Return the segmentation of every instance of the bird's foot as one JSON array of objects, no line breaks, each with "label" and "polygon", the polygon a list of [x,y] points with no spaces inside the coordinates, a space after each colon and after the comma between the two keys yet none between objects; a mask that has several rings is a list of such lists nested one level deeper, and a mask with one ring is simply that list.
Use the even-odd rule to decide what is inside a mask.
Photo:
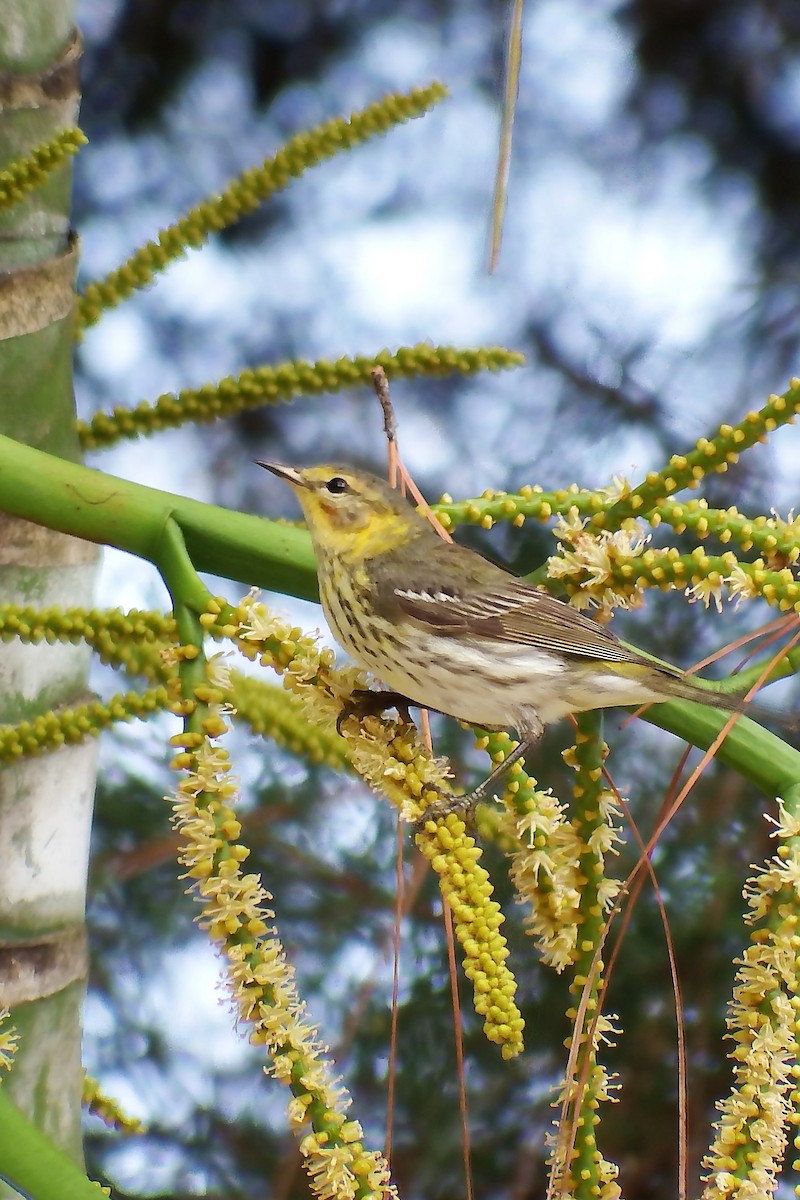
[{"label": "bird's foot", "polygon": [[439,797],[428,806],[416,823],[417,832],[424,830],[429,820],[439,821],[445,818],[452,812],[460,814],[470,832],[474,832],[475,824],[475,811],[479,803],[494,795],[508,770],[529,752],[541,735],[541,730],[532,730],[526,739],[522,741],[509,753],[505,759],[496,765],[488,777],[471,792],[464,795],[456,795],[433,784],[428,784],[426,789],[438,793]]},{"label": "bird's foot", "polygon": [[342,734],[342,725],[349,717],[354,716],[360,720],[371,715],[379,715],[391,708],[396,708],[402,724],[412,724],[409,709],[410,700],[401,693],[393,691],[377,691],[369,689],[354,689],[342,708],[336,720],[337,733]]},{"label": "bird's foot", "polygon": [[473,834],[475,827],[475,811],[478,803],[485,798],[483,789],[479,788],[470,793],[458,795],[434,784],[428,783],[425,788],[426,792],[435,792],[440,797],[430,803],[415,823],[415,832],[425,832],[428,821],[442,822],[452,813],[457,814],[464,822],[469,832]]}]

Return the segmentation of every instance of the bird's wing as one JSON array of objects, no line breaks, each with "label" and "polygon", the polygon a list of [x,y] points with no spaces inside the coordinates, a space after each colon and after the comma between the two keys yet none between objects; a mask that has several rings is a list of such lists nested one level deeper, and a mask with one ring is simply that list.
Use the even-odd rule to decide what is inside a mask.
[{"label": "bird's wing", "polygon": [[511,642],[557,653],[622,662],[642,662],[638,655],[624,647],[612,633],[578,610],[504,571],[463,547],[450,546],[445,557],[438,553],[429,566],[413,564],[407,572],[400,572],[401,583],[394,572],[375,579],[378,606],[385,615],[409,619],[428,631],[444,637],[470,637],[506,643]]}]

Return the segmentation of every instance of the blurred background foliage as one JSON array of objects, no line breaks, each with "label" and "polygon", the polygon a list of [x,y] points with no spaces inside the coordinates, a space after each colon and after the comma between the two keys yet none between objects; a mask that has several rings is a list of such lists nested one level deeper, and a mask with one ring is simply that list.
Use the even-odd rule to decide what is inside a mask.
[{"label": "blurred background foliage", "polygon": [[[234,173],[274,152],[291,133],[392,90],[442,79],[453,97],[430,116],[316,170],[90,330],[79,350],[76,384],[80,415],[210,381],[265,362],[364,353],[425,339],[462,345],[497,342],[526,352],[528,367],[501,375],[395,385],[404,459],[428,494],[476,495],[486,487],[605,485],[616,472],[635,479],[724,420],[734,421],[797,371],[800,192],[800,10],[787,0],[528,1],[504,254],[493,278],[484,272],[509,4],[484,0],[127,0],[78,0],[84,45],[82,125],[91,141],[76,165],[75,223],[83,239],[83,279],[96,278]],[[164,743],[173,725],[166,719],[104,740],[90,915],[94,956],[86,1026],[87,1067],[150,1125],[147,1135],[122,1142],[89,1121],[89,1172],[127,1194],[299,1197],[308,1193],[278,1095],[231,1019],[213,962],[182,894],[161,794],[171,786]],[[391,813],[354,782],[237,734],[234,742],[254,863],[275,895],[279,924],[313,1014],[331,1044],[374,1145],[382,1139],[387,1071],[395,842]],[[681,964],[690,1065],[690,1149],[695,1167],[729,1076],[722,1040],[734,956],[743,945],[741,888],[750,865],[770,853],[762,800],[729,771],[713,769],[696,789],[655,856]],[[250,465],[254,456],[295,461],[346,459],[381,471],[384,459],[377,406],[366,390],[250,412],[229,423],[166,434],[95,456],[109,471],[236,508],[295,516],[288,498]],[[528,1021],[526,1057],[504,1064],[467,1013],[465,1034],[476,1194],[519,1199],[541,1195],[549,1090],[563,1069],[567,989],[535,963],[497,853],[489,851]],[[425,876],[403,926],[394,1164],[403,1197],[461,1194],[458,1108],[446,962],[436,886]],[[605,1112],[604,1153],[619,1160],[627,1198],[674,1196],[677,1135],[674,1011],[657,909],[645,892],[631,925],[608,995],[625,1033],[607,1060],[623,1077],[622,1104]],[[752,609],[715,618],[672,597],[649,596],[644,611],[614,623],[630,639],[686,666],[766,615]],[[652,822],[681,747],[640,722],[621,731],[613,712],[605,718],[615,778],[645,830]],[[798,437],[792,428],[705,487],[710,503],[755,513],[796,503]],[[162,589],[145,566],[108,553],[100,582],[102,604],[164,606]],[[462,534],[494,558],[529,571],[554,549],[547,531],[530,526]],[[571,780],[559,757],[570,732],[555,728],[534,767],[542,783],[567,800]],[[483,769],[465,734],[442,721],[436,743],[463,776]],[[309,628],[321,622],[313,606],[279,602]],[[114,687],[98,669],[97,691]]]}]

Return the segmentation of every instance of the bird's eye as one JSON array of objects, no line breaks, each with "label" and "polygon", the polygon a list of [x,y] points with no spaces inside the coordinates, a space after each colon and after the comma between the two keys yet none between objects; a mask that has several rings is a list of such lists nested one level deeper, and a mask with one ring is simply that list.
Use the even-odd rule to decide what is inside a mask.
[{"label": "bird's eye", "polygon": [[328,480],[325,486],[328,491],[333,494],[342,494],[350,490],[349,485],[345,479],[337,476]]}]

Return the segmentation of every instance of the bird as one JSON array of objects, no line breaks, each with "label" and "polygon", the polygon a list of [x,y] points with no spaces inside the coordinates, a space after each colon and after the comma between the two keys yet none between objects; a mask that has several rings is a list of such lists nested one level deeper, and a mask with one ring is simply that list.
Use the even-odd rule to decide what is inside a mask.
[{"label": "bird", "polygon": [[437,801],[423,814],[423,820],[456,809],[473,810],[514,762],[530,754],[547,726],[568,715],[598,709],[680,699],[739,713],[754,711],[742,694],[717,692],[673,665],[652,659],[621,642],[606,626],[524,579],[515,576],[468,548],[442,540],[430,522],[397,491],[372,473],[344,465],[293,466],[258,460],[258,464],[289,484],[300,502],[315,550],[321,605],[335,640],[357,663],[387,685],[390,691],[359,691],[343,714],[377,712],[411,703],[491,731],[514,729],[520,742],[486,780],[466,796]]}]

